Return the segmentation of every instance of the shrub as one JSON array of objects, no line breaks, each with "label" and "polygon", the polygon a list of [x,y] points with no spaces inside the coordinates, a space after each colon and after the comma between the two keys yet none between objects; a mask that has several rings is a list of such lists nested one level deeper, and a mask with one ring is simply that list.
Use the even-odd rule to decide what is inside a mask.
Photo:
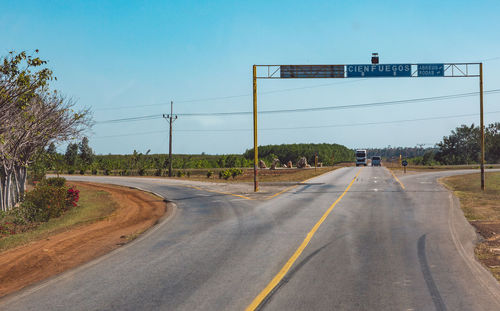
[{"label": "shrub", "polygon": [[67,194],[67,190],[65,186],[61,186],[51,185],[46,182],[40,182],[33,190],[26,193],[24,202],[21,205],[25,220],[32,222],[47,221],[51,218],[60,216],[67,208],[66,204]]},{"label": "shrub", "polygon": [[69,208],[77,206],[77,202],[79,201],[79,190],[73,187],[72,187],[67,190],[66,205],[66,206],[69,210]]},{"label": "shrub", "polygon": [[[240,169],[236,168],[230,168],[219,172],[219,177],[220,179],[225,178],[223,179],[228,180],[231,176],[233,179],[239,175],[240,175],[244,172]],[[208,173],[207,176],[208,178]]]},{"label": "shrub", "polygon": [[232,174],[232,171],[229,169],[222,172],[222,177],[226,180],[228,180],[230,176],[231,178]]},{"label": "shrub", "polygon": [[10,222],[3,222],[5,223],[0,223],[0,237],[14,234],[16,233],[15,226],[15,224]]},{"label": "shrub", "polygon": [[31,183],[34,181],[39,181],[45,178],[46,171],[45,168],[41,168],[38,166],[34,166],[36,167],[33,167],[28,177],[28,179],[30,179]]},{"label": "shrub", "polygon": [[61,177],[55,177],[53,178],[43,179],[34,189],[26,193],[24,201],[21,204],[19,209],[14,210],[16,219],[15,222],[21,225],[27,222],[43,222],[48,221],[50,218],[59,217],[66,211],[72,207],[76,206],[79,199],[79,190],[73,187],[68,189],[66,186],[66,180]]},{"label": "shrub", "polygon": [[93,174],[91,175],[97,175],[97,169],[92,169],[91,173]]},{"label": "shrub", "polygon": [[158,169],[156,169],[154,173],[154,176],[162,176],[162,169],[160,168]]},{"label": "shrub", "polygon": [[179,177],[183,177],[184,176],[184,172],[183,172],[179,170],[178,172],[177,170],[176,176]]},{"label": "shrub", "polygon": [[74,174],[75,170],[71,168],[72,169],[68,169],[67,173],[70,174]]},{"label": "shrub", "polygon": [[145,174],[145,169],[144,168],[140,168],[138,171],[138,175],[140,176],[144,176]]},{"label": "shrub", "polygon": [[188,176],[186,177],[190,177],[191,176],[191,172],[189,171],[188,170],[185,174]]},{"label": "shrub", "polygon": [[109,174],[110,176],[111,170],[109,169],[105,169],[104,171],[104,175],[108,176]]},{"label": "shrub", "polygon": [[81,169],[80,169],[79,173],[81,174],[79,175],[84,175],[85,174],[85,170]]},{"label": "shrub", "polygon": [[62,177],[50,177],[52,178],[42,179],[41,184],[45,184],[50,186],[59,187],[64,187],[66,184],[66,179]]},{"label": "shrub", "polygon": [[240,175],[244,172],[240,169],[235,168],[231,169],[231,175],[233,179],[239,175]]},{"label": "shrub", "polygon": [[211,178],[214,172],[212,171],[207,171],[207,178]]}]

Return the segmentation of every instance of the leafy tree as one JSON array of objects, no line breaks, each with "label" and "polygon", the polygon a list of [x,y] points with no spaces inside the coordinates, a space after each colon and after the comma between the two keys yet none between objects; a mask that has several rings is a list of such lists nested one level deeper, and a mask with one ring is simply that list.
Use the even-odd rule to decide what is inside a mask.
[{"label": "leafy tree", "polygon": [[480,129],[472,124],[470,125],[472,126],[462,125],[453,130],[451,135],[443,137],[443,141],[438,143],[437,146],[439,149],[435,156],[438,161],[444,164],[465,164],[476,163],[479,161],[480,147]]},{"label": "leafy tree", "polygon": [[81,142],[78,146],[79,151],[80,153],[79,155],[82,162],[85,166],[89,166],[92,163],[94,154],[93,155],[93,151],[89,145],[89,141],[87,137],[83,137],[82,141]]},{"label": "leafy tree", "polygon": [[485,158],[487,162],[494,163],[500,163],[500,122],[495,123],[491,124],[485,129]]},{"label": "leafy tree", "polygon": [[425,152],[423,156],[422,163],[424,165],[430,165],[434,163],[435,159],[435,152],[432,150],[428,150],[430,151]]},{"label": "leafy tree", "polygon": [[71,144],[68,144],[65,155],[65,160],[68,166],[73,166],[76,164],[78,155],[78,144],[74,143],[69,143]]}]

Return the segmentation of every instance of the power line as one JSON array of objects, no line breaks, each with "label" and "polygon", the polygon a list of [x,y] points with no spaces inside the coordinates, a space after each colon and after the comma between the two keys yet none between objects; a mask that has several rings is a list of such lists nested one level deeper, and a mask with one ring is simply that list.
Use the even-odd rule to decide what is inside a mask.
[{"label": "power line", "polygon": [[[347,109],[364,108],[380,106],[399,105],[420,102],[453,99],[466,97],[477,96],[480,92],[471,92],[467,93],[455,94],[448,95],[420,98],[392,101],[388,101],[362,104],[331,106],[307,108],[284,109],[280,110],[274,110],[260,111],[259,114],[293,113],[298,112],[304,112],[321,111],[334,110]],[[252,111],[242,111],[238,112],[218,112],[196,113],[178,113],[177,115],[186,117],[205,116],[226,116],[245,115],[249,115],[253,113]],[[96,124],[114,123],[134,121],[150,120],[153,119],[161,118],[161,115],[150,115],[146,116],[98,121],[97,120]],[[494,89],[492,90],[484,91],[485,94],[493,94],[500,93],[500,89]]]},{"label": "power line", "polygon": [[[292,88],[281,89],[269,91],[259,92],[258,95],[267,95],[271,94],[287,92],[291,91],[316,88],[343,84],[356,83],[367,80],[366,78],[362,79],[358,79],[350,81],[345,81],[333,83],[320,84],[316,85]],[[248,97],[252,96],[251,92],[246,94],[232,95],[227,96],[215,97],[211,97],[195,99],[176,101],[176,103],[183,103],[204,102],[221,100],[239,98]],[[107,107],[96,109],[94,110],[98,111],[111,110],[124,109],[128,109],[144,107],[163,106],[167,105],[167,103],[159,103],[155,104],[137,105],[131,106],[111,107]]]},{"label": "power line", "polygon": [[481,61],[485,62],[497,60],[500,60],[500,57],[493,57],[491,58],[484,59]]},{"label": "power line", "polygon": [[158,115],[154,114],[156,115],[149,115],[145,116],[133,117],[117,119],[107,120],[101,121],[97,121],[94,123],[98,124],[113,123],[117,123],[133,121],[139,121],[157,119],[162,118],[162,115]]},{"label": "power line", "polygon": [[[361,104],[348,105],[332,106],[308,108],[300,108],[290,109],[274,110],[260,111],[259,114],[291,113],[296,112],[304,112],[319,111],[334,110],[358,108],[362,108],[379,106],[396,105],[419,102],[460,98],[466,97],[475,96],[479,94],[479,92],[470,92],[472,93],[467,93],[421,98],[393,101],[388,101],[371,103]],[[248,115],[254,113],[250,111],[246,111],[244,112],[223,112],[201,113],[190,113],[178,114],[184,116],[215,116],[238,115]],[[490,94],[495,93],[499,93],[500,89],[494,89],[496,90],[485,91],[484,93]]]},{"label": "power line", "polygon": [[[410,122],[414,122],[434,120],[438,120],[458,118],[466,117],[477,116],[477,113],[473,113],[469,114],[465,114],[444,116],[436,117],[420,118],[400,120],[386,121],[375,122],[353,123],[340,124],[317,126],[288,127],[264,128],[259,129],[259,131],[293,130],[306,129],[336,128],[341,127],[363,126],[370,125],[392,124]],[[218,129],[210,130],[205,129],[203,130],[177,130],[177,132],[191,132],[195,133],[204,132],[244,132],[253,131],[253,129]],[[164,133],[164,131],[150,131],[146,132],[135,133],[115,135],[96,137],[94,138],[106,138],[123,137],[145,135]],[[485,114],[495,114],[500,113],[500,111],[492,111],[488,112],[485,112]]]},{"label": "power line", "polygon": [[[366,78],[348,81],[336,82],[303,87],[289,88],[276,90],[263,92],[259,92],[259,95],[263,95],[279,93],[292,91],[306,89],[310,89],[329,86],[361,82],[367,80]],[[212,97],[175,101],[178,103],[185,103],[202,102],[213,101],[238,98],[249,97],[253,95],[250,93],[246,93],[247,94],[232,95],[216,97]],[[119,109],[130,109],[144,107],[163,106],[169,103],[158,103],[156,104],[149,104],[129,106],[113,107],[107,107],[96,109],[94,111],[114,110]],[[481,62],[495,61],[500,59],[500,57],[493,57],[481,60]]]}]

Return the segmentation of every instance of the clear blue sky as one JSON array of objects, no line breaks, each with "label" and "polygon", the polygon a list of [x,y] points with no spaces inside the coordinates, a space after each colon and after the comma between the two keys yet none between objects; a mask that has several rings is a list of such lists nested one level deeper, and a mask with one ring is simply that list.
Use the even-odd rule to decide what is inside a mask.
[{"label": "clear blue sky", "polygon": [[[251,69],[253,64],[369,64],[371,52],[379,52],[381,63],[484,62],[485,90],[500,89],[500,36],[499,1],[151,1],[0,1],[0,56],[12,51],[39,49],[41,57],[47,59],[58,79],[52,86],[77,101],[80,107],[91,107],[96,121],[169,113],[169,101],[174,100],[174,113],[248,111],[252,109]],[[479,97],[468,97],[450,100],[412,103],[405,105],[259,116],[259,144],[304,143],[311,142],[341,143],[351,148],[366,147],[433,145],[461,124],[479,123]],[[259,110],[287,109],[358,104],[454,94],[478,91],[478,78],[438,78],[418,79],[401,78],[397,79],[338,79],[258,80]],[[252,122],[251,115],[226,117],[180,117],[174,124],[174,153],[240,153],[253,146]],[[163,118],[142,121],[105,124],[96,124],[88,135],[93,149],[99,154],[141,152],[168,153],[168,125]],[[475,113],[475,116],[433,120],[351,126],[360,123],[377,123]],[[500,93],[485,96],[485,112],[500,111]],[[486,123],[500,122],[500,113],[486,113]],[[278,130],[267,130],[275,128],[330,126],[337,127]],[[227,99],[207,100],[237,95]],[[63,152],[65,144],[58,146]],[[294,90],[268,93],[286,89]]]}]

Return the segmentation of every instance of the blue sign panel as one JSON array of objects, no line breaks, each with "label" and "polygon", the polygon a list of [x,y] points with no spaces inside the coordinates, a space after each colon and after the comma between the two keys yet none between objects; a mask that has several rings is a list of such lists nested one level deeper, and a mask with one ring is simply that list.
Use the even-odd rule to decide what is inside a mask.
[{"label": "blue sign panel", "polygon": [[344,65],[280,65],[280,78],[344,78]]},{"label": "blue sign panel", "polygon": [[418,72],[418,76],[421,77],[443,77],[444,75],[444,64],[418,64],[417,66]]},{"label": "blue sign panel", "polygon": [[411,77],[411,64],[367,64],[365,65],[346,65],[347,78],[379,77]]}]

